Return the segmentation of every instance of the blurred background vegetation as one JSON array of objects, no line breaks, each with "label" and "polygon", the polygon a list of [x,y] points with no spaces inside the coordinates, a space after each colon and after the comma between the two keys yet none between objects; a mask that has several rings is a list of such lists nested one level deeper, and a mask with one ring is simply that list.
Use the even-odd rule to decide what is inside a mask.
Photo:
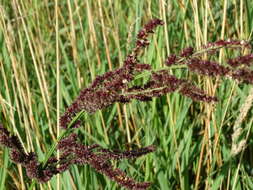
[{"label": "blurred background vegetation", "polygon": [[[252,40],[253,20],[253,0],[247,0],[83,0],[0,0],[0,122],[21,139],[26,151],[36,151],[41,161],[51,145],[55,140],[60,131],[58,118],[77,96],[82,88],[87,87],[94,77],[120,66],[134,45],[136,34],[147,21],[155,17],[162,19],[166,24],[159,28],[151,38],[151,44],[142,57],[142,62],[151,64],[154,69],[163,67],[166,57],[172,53],[177,53],[184,47],[193,46],[196,50],[208,42],[224,39]],[[116,165],[138,181],[149,181],[153,183],[150,189],[184,189],[253,189],[253,162],[252,129],[253,113],[251,108],[241,124],[243,131],[243,138],[247,140],[247,147],[235,157],[230,156],[232,140],[233,126],[243,108],[245,100],[252,86],[238,83],[229,79],[211,78],[189,74],[186,69],[170,71],[179,77],[191,79],[209,94],[219,97],[218,104],[197,103],[176,93],[170,94],[161,98],[155,98],[149,103],[134,101],[127,105],[117,104],[91,115],[87,115],[84,125],[78,132],[82,142],[87,145],[97,143],[106,148],[128,150],[155,144],[158,151],[134,160],[124,161]],[[116,184],[86,165],[84,166],[72,166],[70,170],[54,178],[46,184],[37,184],[36,189],[109,189],[122,189]],[[0,147],[0,189],[27,189],[32,181],[27,178],[24,169],[10,161],[7,149]],[[223,64],[227,58],[237,56],[239,51],[221,51],[217,56],[211,58]]]}]

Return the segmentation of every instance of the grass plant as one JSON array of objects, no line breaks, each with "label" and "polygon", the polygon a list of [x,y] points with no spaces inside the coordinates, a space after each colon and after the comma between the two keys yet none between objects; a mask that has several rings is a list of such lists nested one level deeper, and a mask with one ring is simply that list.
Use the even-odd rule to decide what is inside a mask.
[{"label": "grass plant", "polygon": [[[167,1],[163,0],[151,1],[140,0],[136,1],[90,0],[57,0],[53,1],[0,0],[0,123],[18,138],[26,153],[35,151],[40,162],[46,159],[50,149],[62,132],[60,128],[60,117],[78,96],[82,89],[88,87],[97,76],[122,67],[125,59],[135,47],[136,37],[141,28],[152,18],[160,18],[165,25],[156,29],[154,34],[148,37],[151,42],[139,58],[141,63],[149,64],[152,69],[157,72],[165,67],[170,75],[189,80],[204,91],[210,97],[217,97],[217,103],[197,102],[177,92],[170,93],[146,102],[134,100],[127,104],[115,103],[105,109],[99,110],[92,114],[84,114],[82,125],[77,130],[79,140],[84,145],[97,144],[104,149],[117,150],[133,150],[155,145],[156,151],[136,159],[110,163],[139,182],[147,181],[152,182],[150,189],[180,189],[184,190],[195,189],[253,189],[252,176],[253,159],[251,138],[253,121],[252,102],[252,87],[250,74],[230,72],[212,76],[214,72],[199,71],[197,66],[202,59],[211,61],[225,67],[231,63],[237,71],[246,67],[252,71],[252,66],[243,66],[240,62],[246,63],[249,58],[242,57],[253,53],[247,48],[237,49],[221,48],[210,56],[210,51],[202,52],[201,57],[194,60],[195,66],[184,64],[173,64],[173,55],[189,58],[193,54],[182,54],[182,50],[188,47],[193,47],[193,53],[201,51],[205,45],[220,42],[242,42],[241,47],[244,42],[252,43],[253,20],[253,2],[249,0],[198,1],[194,0]],[[10,160],[8,148],[1,146],[0,157],[0,189],[76,189],[124,189],[115,182],[97,172],[88,165],[72,165],[68,171],[54,177],[46,183],[36,183],[31,181],[20,164],[17,165]],[[147,83],[152,72],[147,71],[137,75],[134,82],[138,85]]]}]

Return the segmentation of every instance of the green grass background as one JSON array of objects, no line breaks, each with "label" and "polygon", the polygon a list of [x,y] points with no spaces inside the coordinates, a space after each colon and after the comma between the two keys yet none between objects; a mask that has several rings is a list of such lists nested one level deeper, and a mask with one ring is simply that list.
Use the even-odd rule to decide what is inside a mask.
[{"label": "green grass background", "polygon": [[[21,139],[26,151],[36,151],[41,161],[60,132],[58,118],[77,96],[82,88],[87,87],[95,76],[118,67],[123,63],[124,59],[134,45],[135,37],[141,26],[154,17],[161,18],[166,24],[159,28],[151,38],[151,45],[146,50],[141,58],[142,62],[151,64],[154,69],[163,68],[166,57],[172,53],[178,53],[182,48],[192,46],[197,50],[204,44],[220,39],[252,40],[251,34],[253,29],[253,1],[248,0],[62,0],[0,0],[0,122]],[[127,150],[154,144],[158,151],[134,160],[126,160],[113,164],[138,181],[152,181],[151,189],[180,189],[184,190],[195,189],[253,189],[253,168],[252,127],[253,115],[251,108],[241,125],[243,132],[242,138],[247,140],[247,148],[235,157],[230,156],[234,123],[238,116],[252,85],[239,84],[232,80],[223,78],[209,78],[192,74],[184,69],[171,71],[179,77],[191,79],[209,94],[214,94],[220,99],[217,104],[197,103],[176,93],[170,94],[147,103],[134,101],[127,105],[117,104],[91,115],[86,115],[85,123],[78,131],[82,142],[88,145],[97,143],[106,148],[113,149]],[[85,164],[84,166],[72,166],[70,170],[52,178],[47,184],[36,184],[36,189],[71,189],[104,190],[123,189]],[[0,147],[0,189],[27,189],[31,183],[22,167],[11,162],[6,148]],[[238,56],[238,51],[223,51],[211,58],[225,65],[226,58]]]}]

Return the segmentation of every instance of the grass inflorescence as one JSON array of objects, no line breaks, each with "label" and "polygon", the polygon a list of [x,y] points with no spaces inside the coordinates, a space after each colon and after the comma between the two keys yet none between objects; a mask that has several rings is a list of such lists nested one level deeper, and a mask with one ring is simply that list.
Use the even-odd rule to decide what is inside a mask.
[{"label": "grass inflorescence", "polygon": [[[40,6],[30,4],[37,11],[27,13],[27,2],[4,2],[0,8],[2,36],[1,77],[0,102],[1,108],[0,143],[6,147],[1,153],[3,157],[0,173],[2,179],[0,189],[24,189],[28,188],[55,189],[116,189],[122,187],[130,189],[166,189],[236,189],[240,187],[251,188],[251,145],[250,141],[252,121],[251,113],[253,73],[252,69],[253,57],[250,40],[252,31],[250,1],[215,3],[207,2],[199,4],[195,1],[177,3],[160,1],[156,3],[139,1],[132,4],[107,1],[67,1],[50,5],[43,1]],[[160,15],[161,19],[150,19],[151,15]],[[147,10],[147,18],[142,14],[144,6]],[[124,15],[125,8],[130,9],[129,16]],[[55,5],[55,13],[49,9]],[[141,27],[141,19],[146,21]],[[84,8],[84,12],[80,12],[80,7]],[[128,44],[131,40],[133,45]],[[15,14],[9,13],[13,10]]]}]

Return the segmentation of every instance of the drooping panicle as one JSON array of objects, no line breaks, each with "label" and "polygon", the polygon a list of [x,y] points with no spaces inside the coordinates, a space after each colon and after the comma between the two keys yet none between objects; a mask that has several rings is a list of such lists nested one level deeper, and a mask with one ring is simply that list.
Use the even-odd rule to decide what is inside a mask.
[{"label": "drooping panicle", "polygon": [[[139,55],[141,49],[145,48],[149,43],[147,38],[150,33],[153,33],[155,28],[160,25],[163,25],[163,21],[159,19],[153,19],[145,25],[143,29],[140,30],[137,36],[136,46],[130,54],[126,58],[122,67],[113,71],[110,71],[100,76],[97,76],[90,86],[82,90],[76,100],[66,109],[65,113],[61,116],[60,121],[60,126],[66,129],[68,125],[75,115],[82,110],[92,113],[107,107],[117,102],[125,103],[130,101],[132,97],[123,95],[121,92],[128,88],[128,84],[133,80],[135,75],[140,72],[151,69],[150,65],[146,64],[139,63],[137,56]],[[80,120],[73,124],[73,127],[78,127],[80,124]]]},{"label": "drooping panicle", "polygon": [[27,175],[29,178],[38,180],[38,182],[43,183],[47,182],[55,175],[63,172],[67,170],[71,165],[76,164],[88,164],[92,167],[97,171],[105,175],[119,184],[129,189],[138,189],[143,190],[148,188],[151,183],[147,182],[137,182],[133,179],[127,176],[124,172],[119,169],[115,169],[110,162],[110,160],[130,159],[139,157],[147,154],[151,152],[155,151],[155,146],[150,146],[146,147],[135,150],[127,151],[113,151],[106,149],[102,148],[96,144],[89,146],[85,146],[78,142],[77,134],[73,133],[59,141],[57,148],[60,152],[60,158],[58,159],[52,155],[45,164],[39,162],[36,154],[33,152],[26,154],[23,150],[23,148],[18,141],[17,147],[16,144],[18,139],[15,135],[11,135],[0,123],[0,143],[10,148],[10,153],[12,161],[21,164],[26,170]]},{"label": "drooping panicle", "polygon": [[[220,63],[213,61],[201,59],[203,55],[205,55],[216,52],[222,48],[233,49],[238,50],[247,49],[251,49],[251,45],[247,41],[241,40],[217,40],[219,41],[209,43],[203,46],[201,50],[194,52],[192,47],[183,49],[183,51],[178,55],[173,54],[168,57],[165,63],[169,67],[173,65],[179,64],[183,64],[187,66],[189,70],[198,74],[214,77],[215,76],[227,77],[238,80],[240,82],[253,83],[252,75],[252,71],[250,67],[253,63],[253,54],[251,53],[233,58],[234,59],[228,59],[227,63],[231,67],[221,65]],[[192,90],[195,89],[190,86],[182,90],[182,94],[189,97],[193,97]],[[199,99],[210,101],[216,100],[213,98],[205,98],[200,96],[196,96],[195,100]],[[201,95],[205,92],[201,91]],[[238,69],[239,65],[241,67]]]},{"label": "drooping panicle", "polygon": [[[81,91],[79,96],[67,109],[60,119],[61,127],[66,128],[74,116],[82,110],[92,113],[107,107],[117,102],[125,103],[130,102],[133,98],[142,101],[148,101],[152,99],[152,97],[157,97],[179,90],[181,85],[185,83],[185,80],[179,79],[172,75],[168,74],[168,72],[164,70],[152,72],[151,78],[145,85],[128,85],[133,81],[136,74],[145,70],[151,70],[150,65],[139,63],[138,58],[141,49],[145,48],[149,43],[147,38],[149,34],[153,33],[156,27],[165,23],[159,19],[153,19],[144,26],[139,32],[137,36],[136,46],[130,54],[126,58],[122,67],[113,71],[110,71],[96,78],[89,87]],[[179,57],[189,58],[194,52],[192,46],[184,49]],[[176,64],[178,59],[176,55],[170,55],[166,61],[166,65]],[[74,127],[78,127],[81,123],[77,121],[74,125]],[[204,101],[204,98],[198,100]],[[193,64],[191,68],[195,68]]]},{"label": "drooping panicle", "polygon": [[97,171],[105,175],[119,184],[129,189],[146,189],[150,186],[149,182],[140,183],[129,177],[125,173],[119,169],[115,169],[109,161],[112,160],[119,160],[124,158],[129,159],[139,157],[149,153],[155,151],[155,146],[150,146],[146,147],[135,150],[122,152],[123,151],[113,151],[106,149],[102,148],[97,144],[89,146],[83,145],[77,142],[77,135],[72,134],[67,137],[61,140],[57,148],[62,152],[61,158],[62,158],[61,162],[64,163],[58,168],[61,170],[65,170],[72,164],[87,164],[94,168]]}]

